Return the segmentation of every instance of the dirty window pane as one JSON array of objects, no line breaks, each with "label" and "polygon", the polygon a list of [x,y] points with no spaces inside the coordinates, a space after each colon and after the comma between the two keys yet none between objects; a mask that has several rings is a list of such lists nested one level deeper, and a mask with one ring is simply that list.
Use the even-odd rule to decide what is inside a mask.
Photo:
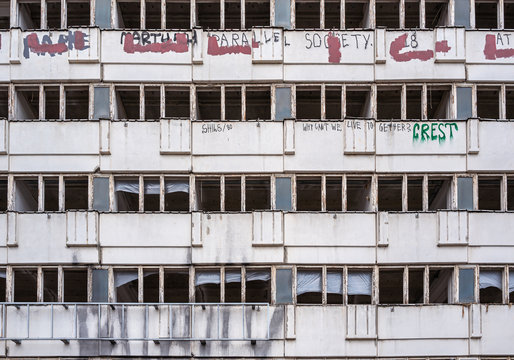
[{"label": "dirty window pane", "polygon": [[108,302],[108,270],[104,269],[94,269],[92,272],[92,302]]},{"label": "dirty window pane", "polygon": [[279,27],[283,27],[286,29],[290,29],[291,25],[290,0],[275,0],[275,26]]},{"label": "dirty window pane", "polygon": [[109,211],[109,178],[105,177],[95,177],[93,180],[93,190],[94,194],[93,199],[93,209],[100,211]]},{"label": "dirty window pane", "polygon": [[459,303],[472,303],[474,300],[474,269],[459,269]]},{"label": "dirty window pane", "polygon": [[463,26],[467,28],[471,27],[470,26],[470,4],[469,0],[455,0],[454,6],[455,8],[455,26]]},{"label": "dirty window pane", "polygon": [[195,301],[200,303],[205,302],[213,302],[215,303],[220,302],[220,275],[219,271],[215,270],[206,270],[202,271],[197,271],[195,275]]},{"label": "dirty window pane", "polygon": [[292,269],[276,269],[276,303],[281,304],[285,304],[292,303]]},{"label": "dirty window pane", "polygon": [[291,178],[287,177],[279,177],[275,179],[276,183],[276,205],[275,203],[276,210],[290,211],[292,207],[291,206]]},{"label": "dirty window pane", "polygon": [[276,89],[276,109],[275,120],[283,120],[287,118],[291,118],[291,87],[280,87]]},{"label": "dirty window pane", "polygon": [[110,29],[111,27],[110,21],[111,15],[111,0],[96,0],[95,11],[95,22],[98,27],[105,29]]},{"label": "dirty window pane", "polygon": [[468,177],[461,177],[457,179],[458,189],[458,210],[473,210],[473,183],[472,178]]},{"label": "dirty window pane", "polygon": [[138,302],[138,272],[135,270],[124,270],[120,271],[114,271],[114,283],[116,295],[116,302],[126,302],[133,303]]},{"label": "dirty window pane", "polygon": [[105,87],[94,87],[94,119],[103,119],[110,118],[109,95],[109,88]]}]

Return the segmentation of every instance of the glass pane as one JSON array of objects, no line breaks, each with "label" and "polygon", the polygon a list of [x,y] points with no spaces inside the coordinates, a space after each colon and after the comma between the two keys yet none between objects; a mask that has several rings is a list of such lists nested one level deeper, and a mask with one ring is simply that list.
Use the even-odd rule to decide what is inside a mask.
[{"label": "glass pane", "polygon": [[471,87],[457,87],[457,119],[467,119],[472,117],[472,91]]},{"label": "glass pane", "polygon": [[470,303],[474,302],[474,269],[459,269],[459,303]]},{"label": "glass pane", "polygon": [[110,24],[111,12],[111,0],[96,0],[95,15],[95,24],[99,27],[103,29],[107,29],[111,28]]},{"label": "glass pane", "polygon": [[108,302],[108,270],[104,269],[94,269],[92,272],[92,302]]},{"label": "glass pane", "polygon": [[95,177],[93,180],[93,190],[94,195],[93,202],[93,209],[99,211],[109,211],[109,178],[105,177]]},{"label": "glass pane", "polygon": [[287,29],[291,28],[290,0],[275,0],[275,26],[279,27],[283,27]]},{"label": "glass pane", "polygon": [[292,209],[291,202],[291,178],[287,177],[279,177],[275,179],[276,181],[276,209],[279,210],[289,211]]},{"label": "glass pane", "polygon": [[275,119],[278,121],[282,120],[286,118],[291,118],[291,88],[287,87],[276,87],[276,110]]},{"label": "glass pane", "polygon": [[472,178],[468,177],[462,177],[458,179],[458,209],[463,210],[473,210],[473,183]]},{"label": "glass pane", "polygon": [[292,269],[276,269],[276,302],[279,304],[285,304],[292,303]]}]

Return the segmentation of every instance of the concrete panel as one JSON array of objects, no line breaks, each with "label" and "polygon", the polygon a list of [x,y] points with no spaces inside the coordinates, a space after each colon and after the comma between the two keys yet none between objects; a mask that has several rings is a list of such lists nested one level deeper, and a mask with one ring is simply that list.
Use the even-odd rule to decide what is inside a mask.
[{"label": "concrete panel", "polygon": [[495,355],[512,354],[514,351],[514,344],[511,340],[514,336],[514,325],[512,321],[504,321],[512,318],[514,310],[511,306],[499,305],[480,305],[482,309],[481,322],[482,331],[481,338],[470,340],[470,352],[474,354],[484,354]]},{"label": "concrete panel", "polygon": [[[8,65],[9,63],[9,54],[11,37],[11,33],[8,31],[2,30],[4,31],[0,31],[0,39],[1,43],[0,50],[0,64],[3,65]],[[8,72],[2,74],[5,76],[7,81],[8,79]]]},{"label": "concrete panel", "polygon": [[333,246],[317,247],[295,247],[287,246],[285,250],[286,258],[288,264],[317,264],[321,265],[328,264],[358,264],[371,265],[376,263],[376,254],[375,247],[363,247],[355,246],[337,247]]},{"label": "concrete panel", "polygon": [[129,265],[139,265],[143,264],[154,265],[187,265],[191,263],[191,249],[187,247],[145,247],[102,247],[100,262],[106,264]]},{"label": "concrete panel", "polygon": [[157,66],[153,65],[137,64],[103,64],[103,81],[132,82],[140,81],[145,82],[192,82],[192,69],[190,65],[173,65],[161,64]]},{"label": "concrete panel", "polygon": [[376,171],[382,173],[407,172],[465,172],[467,163],[466,162],[466,155],[402,155],[380,156],[376,155]]},{"label": "concrete panel", "polygon": [[396,357],[407,356],[417,356],[421,357],[428,356],[465,356],[469,355],[467,339],[410,339],[408,340],[379,340],[377,345],[378,349],[377,354],[381,357],[398,356]]},{"label": "concrete panel", "polygon": [[506,155],[514,151],[514,144],[511,140],[514,135],[514,128],[510,122],[484,121],[480,121],[479,126],[479,138],[480,150],[478,154],[468,155],[468,168],[470,171],[477,170],[481,171],[508,170],[514,168],[514,158]]},{"label": "concrete panel", "polygon": [[296,64],[294,65],[283,65],[283,79],[285,82],[292,81],[326,81],[330,82],[335,80],[349,82],[351,81],[370,82],[374,81],[374,65],[341,65],[335,66],[331,64],[321,65]]},{"label": "concrete panel", "polygon": [[[24,156],[9,155],[9,170],[12,172],[74,172],[92,172],[100,166],[99,156],[95,155],[48,155],[44,156],[34,155],[22,155]],[[7,156],[5,158],[7,161]]]},{"label": "concrete panel", "polygon": [[[468,64],[474,63],[479,64],[514,64],[514,57],[512,54],[514,47],[513,37],[514,39],[514,31],[502,31],[485,30],[481,31],[466,31],[466,60]],[[499,76],[506,75],[499,72]]]},{"label": "concrete panel", "polygon": [[237,173],[241,172],[248,173],[257,173],[280,172],[284,171],[283,156],[270,156],[262,155],[260,156],[196,156],[192,158],[193,166],[193,172],[198,173],[213,173],[228,172]]}]

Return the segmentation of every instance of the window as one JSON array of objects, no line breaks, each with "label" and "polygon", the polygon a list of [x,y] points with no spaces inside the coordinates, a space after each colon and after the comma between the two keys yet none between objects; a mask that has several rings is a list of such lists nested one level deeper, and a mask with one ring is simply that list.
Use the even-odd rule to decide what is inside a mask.
[{"label": "window", "polygon": [[161,29],[161,0],[146,0],[145,7],[146,12],[145,17],[145,29]]},{"label": "window", "polygon": [[189,303],[189,271],[186,269],[166,269],[164,273],[164,302],[169,303]]},{"label": "window", "polygon": [[189,211],[189,178],[165,178],[165,211]]},{"label": "window", "polygon": [[183,87],[165,87],[165,117],[180,118],[189,119],[190,115],[190,93],[189,88]]},{"label": "window", "polygon": [[18,1],[18,25],[22,30],[35,29],[41,29],[41,2],[38,0],[26,0],[24,1]]},{"label": "window", "polygon": [[510,210],[514,210],[514,178],[509,178],[511,177],[507,178],[507,210],[512,211]]},{"label": "window", "polygon": [[428,180],[428,207],[430,211],[450,209],[451,197],[451,178],[432,178]]},{"label": "window", "polygon": [[478,180],[478,208],[481,210],[501,210],[501,178],[483,177],[479,177]]},{"label": "window", "polygon": [[90,0],[84,0],[80,1],[74,0],[72,1],[67,1],[67,23],[68,27],[75,26],[90,26]]},{"label": "window", "polygon": [[276,200],[275,209],[278,210],[290,211],[292,209],[291,186],[291,177],[275,177],[275,184]]},{"label": "window", "polygon": [[242,98],[241,87],[226,86],[225,89],[225,120],[242,120]]},{"label": "window", "polygon": [[279,121],[285,119],[289,119],[292,117],[291,94],[291,87],[277,87],[275,91],[276,108],[275,119]]},{"label": "window", "polygon": [[377,90],[377,119],[401,119],[401,89],[397,88],[380,88],[380,86]]},{"label": "window", "polygon": [[371,211],[371,178],[357,178],[347,177],[347,211]]},{"label": "window", "polygon": [[14,302],[37,302],[37,270],[33,269],[15,269],[14,272]]},{"label": "window", "polygon": [[44,189],[44,211],[59,211],[59,181],[57,177],[43,177]]},{"label": "window", "polygon": [[379,27],[395,28],[399,28],[399,1],[376,1],[376,26]]},{"label": "window", "polygon": [[108,302],[108,283],[109,283],[108,279],[109,275],[108,274],[108,270],[104,269],[92,269],[92,302]]},{"label": "window", "polygon": [[0,178],[0,211],[6,211],[7,209],[8,188],[8,182],[6,178]]},{"label": "window", "polygon": [[425,4],[425,24],[426,28],[431,28],[447,26],[448,24],[448,1],[426,1]]},{"label": "window", "polygon": [[15,211],[38,211],[38,180],[35,176],[31,178],[21,179],[15,179]]},{"label": "window", "polygon": [[246,269],[246,302],[264,302],[269,303],[271,300],[271,277],[269,269],[254,269],[256,270]]},{"label": "window", "polygon": [[245,186],[246,194],[246,211],[250,211],[267,210],[271,209],[271,202],[270,177],[247,177]]},{"label": "window", "polygon": [[[7,119],[9,111],[8,110],[8,91],[7,87],[0,87],[0,118],[4,118]],[[2,5],[0,3],[0,10],[1,12],[1,7]],[[1,22],[1,17],[0,20]]]},{"label": "window", "polygon": [[212,29],[220,29],[220,2],[214,2],[206,0],[196,0],[197,16],[197,25],[203,28]]},{"label": "window", "polygon": [[110,207],[109,202],[109,178],[105,177],[93,177],[93,209],[99,211],[108,211]]},{"label": "window", "polygon": [[498,27],[497,16],[497,9],[498,5],[496,1],[475,1],[475,28],[495,29]]},{"label": "window", "polygon": [[348,282],[347,286],[348,304],[371,304],[372,286],[372,271],[368,270],[348,270]]},{"label": "window", "polygon": [[341,5],[341,1],[337,0],[326,0],[325,3],[325,29],[341,29],[340,21]]},{"label": "window", "polygon": [[360,28],[370,28],[369,9],[369,2],[367,1],[353,0],[355,1],[345,1],[345,25],[347,29]]},{"label": "window", "polygon": [[69,178],[64,178],[65,194],[65,210],[88,210],[88,178],[72,177]]},{"label": "window", "polygon": [[117,0],[117,11],[115,11],[117,21],[114,25],[115,28],[126,29],[140,29],[140,1],[135,1],[137,2],[126,0]]},{"label": "window", "polygon": [[415,178],[409,177],[407,181],[407,187],[408,207],[408,211],[420,211],[423,209],[422,205],[422,201],[423,185],[422,187],[423,179],[421,178]]},{"label": "window", "polygon": [[246,87],[246,120],[269,120],[271,117],[271,93],[269,87]]},{"label": "window", "polygon": [[58,0],[47,0],[47,28],[50,29],[60,29],[61,27],[61,2]]},{"label": "window", "polygon": [[66,104],[65,109],[65,119],[88,119],[89,107],[89,91],[87,87],[75,87],[71,88],[65,88],[65,100]]},{"label": "window", "polygon": [[327,283],[326,287],[327,295],[327,304],[343,304],[343,289],[342,272],[337,270],[327,270]]},{"label": "window", "polygon": [[320,1],[310,0],[297,0],[295,4],[295,13],[296,29],[304,29],[308,28],[313,29],[320,27]]},{"label": "window", "polygon": [[420,304],[424,302],[424,269],[420,268],[408,268],[408,303],[411,304]]},{"label": "window", "polygon": [[209,211],[221,211],[220,204],[220,178],[196,178],[196,193],[198,208],[198,210]]},{"label": "window", "polygon": [[197,270],[195,276],[195,301],[201,303],[205,302],[208,303],[212,302],[216,303],[220,302],[220,275],[219,270]]},{"label": "window", "polygon": [[114,119],[127,119],[131,120],[140,119],[140,92],[139,87],[133,87],[117,86],[115,89],[115,110]]},{"label": "window", "polygon": [[143,301],[146,303],[155,303],[159,302],[159,273],[158,269],[145,269],[143,273]]},{"label": "window", "polygon": [[457,179],[458,193],[458,210],[473,210],[473,179],[469,177],[460,177]]},{"label": "window", "polygon": [[71,302],[75,303],[80,302],[87,302],[87,290],[88,278],[86,269],[76,270],[69,270],[65,269],[63,273],[64,279],[64,302]]},{"label": "window", "polygon": [[115,203],[114,209],[117,211],[139,211],[139,178],[116,178],[114,192],[115,190]]},{"label": "window", "polygon": [[[419,28],[420,26],[420,14],[419,1],[417,0],[413,0],[415,1],[406,1],[405,4],[405,28],[409,29],[410,28]],[[425,1],[425,7],[427,3]]]},{"label": "window", "polygon": [[292,303],[292,269],[276,269],[276,304],[285,304]]},{"label": "window", "polygon": [[401,178],[378,178],[378,211],[402,211],[402,186],[403,182]]},{"label": "window", "polygon": [[326,211],[342,211],[342,177],[338,176],[326,176]]},{"label": "window", "polygon": [[270,26],[270,0],[245,0],[245,11],[246,15],[245,20],[245,27],[248,29],[259,26]]},{"label": "window", "polygon": [[60,114],[59,110],[60,106],[59,102],[60,102],[59,88],[56,86],[45,86],[44,89],[45,102],[44,109],[44,119],[60,119]]},{"label": "window", "polygon": [[421,87],[415,86],[407,86],[406,91],[406,114],[408,119],[418,120],[422,118],[422,100],[421,102],[422,95],[422,91]]},{"label": "window", "polygon": [[427,111],[428,119],[449,119],[450,109],[450,98],[451,90],[449,87],[433,86],[429,86],[427,89]]},{"label": "window", "polygon": [[[1,3],[0,4],[0,29],[9,29],[10,27],[10,3],[6,1],[5,1]],[[0,297],[1,299],[1,294]]]},{"label": "window", "polygon": [[403,304],[403,269],[381,269],[379,272],[379,304]]},{"label": "window", "polygon": [[322,304],[322,274],[321,270],[297,270],[297,303],[302,304]]},{"label": "window", "polygon": [[429,303],[452,303],[452,291],[453,283],[452,279],[453,273],[453,269],[445,268],[440,269],[429,269]]},{"label": "window", "polygon": [[0,302],[2,302],[6,301],[6,273],[5,269],[0,269]]},{"label": "window", "polygon": [[297,203],[297,211],[321,211],[321,177],[296,177]]},{"label": "window", "polygon": [[166,0],[166,29],[191,29],[190,20],[190,1],[186,0]]},{"label": "window", "polygon": [[123,303],[134,303],[138,302],[138,272],[135,270],[114,270],[114,281],[116,298],[116,302]]},{"label": "window", "polygon": [[196,94],[197,96],[197,120],[221,120],[221,87],[199,87]]},{"label": "window", "polygon": [[236,302],[241,302],[241,292],[242,294],[241,285],[241,269],[227,269],[225,272],[225,303]]},{"label": "window", "polygon": [[507,29],[514,29],[514,2],[512,2],[504,1],[504,28]]},{"label": "window", "polygon": [[43,269],[43,302],[58,302],[58,273],[56,269]]},{"label": "window", "polygon": [[327,86],[325,89],[325,100],[326,104],[325,107],[326,119],[333,119],[337,120],[342,118],[342,96],[340,87],[333,87]]},{"label": "window", "polygon": [[[321,119],[321,91],[319,87],[308,87],[296,86],[296,119]],[[319,14],[319,7],[318,12]]]},{"label": "window", "polygon": [[477,87],[477,116],[481,118],[494,119],[499,119],[500,97],[500,92],[499,88]]},{"label": "window", "polygon": [[153,178],[144,178],[144,211],[160,211],[160,180]]},{"label": "window", "polygon": [[225,211],[241,211],[241,177],[225,177]]},{"label": "window", "polygon": [[145,89],[145,119],[160,119],[160,88],[155,86],[151,87],[146,86]]},{"label": "window", "polygon": [[474,286],[475,280],[474,269],[461,268],[459,271],[459,303],[470,303],[474,302]]},{"label": "window", "polygon": [[16,119],[23,120],[28,120],[39,119],[39,91],[38,87],[16,87]]},{"label": "window", "polygon": [[346,118],[368,118],[372,117],[371,110],[371,98],[370,91],[369,87],[346,87]]},{"label": "window", "polygon": [[[224,13],[225,19],[225,29],[241,29],[241,4],[240,0],[225,0],[224,5],[225,9]],[[247,11],[249,9],[244,9]]]},{"label": "window", "polygon": [[457,87],[457,119],[467,119],[472,117],[472,87]]},{"label": "window", "polygon": [[480,299],[480,303],[492,303],[501,304],[503,299],[502,284],[502,270],[484,270],[480,269],[479,278]]}]

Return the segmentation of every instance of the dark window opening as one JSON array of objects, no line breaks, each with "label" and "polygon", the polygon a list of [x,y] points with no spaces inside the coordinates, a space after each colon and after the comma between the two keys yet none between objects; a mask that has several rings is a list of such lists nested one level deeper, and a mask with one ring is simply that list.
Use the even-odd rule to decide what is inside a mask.
[{"label": "dark window opening", "polygon": [[360,28],[369,28],[369,18],[368,14],[369,10],[369,3],[360,1],[345,1],[345,26],[347,29]]},{"label": "dark window opening", "polygon": [[504,28],[507,29],[514,29],[514,2],[509,2],[505,1],[504,4]]},{"label": "dark window opening", "polygon": [[238,269],[231,269],[225,271],[225,303],[237,302],[241,302],[241,292],[242,294],[241,285],[241,271]]},{"label": "dark window opening", "polygon": [[225,29],[241,29],[241,8],[240,1],[232,1],[226,0],[224,4],[225,8],[224,14],[225,18]]},{"label": "dark window opening", "polygon": [[65,302],[71,302],[75,303],[80,302],[88,302],[87,296],[88,280],[87,269],[82,270],[64,270],[64,284],[63,293]]},{"label": "dark window opening", "polygon": [[118,24],[118,28],[123,29],[140,29],[140,1],[135,2],[118,0],[117,13]]},{"label": "dark window opening", "polygon": [[155,303],[159,302],[159,273],[158,269],[145,269],[143,275],[143,301],[146,303]]},{"label": "dark window opening", "polygon": [[342,304],[343,300],[342,271],[328,270],[327,273],[327,304]]},{"label": "dark window opening", "polygon": [[4,118],[7,119],[8,117],[8,91],[7,87],[0,87],[0,118]]},{"label": "dark window opening", "polygon": [[44,87],[45,101],[45,119],[59,119],[59,91],[59,87]]},{"label": "dark window opening", "polygon": [[419,2],[417,1],[406,1],[405,4],[405,28],[409,29],[410,28],[420,28],[420,15]]},{"label": "dark window opening", "polygon": [[121,178],[115,180],[115,209],[118,211],[139,211],[139,179],[135,178]]},{"label": "dark window opening", "polygon": [[498,27],[497,10],[497,3],[494,1],[490,1],[486,2],[475,2],[475,28],[495,29]]},{"label": "dark window opening", "polygon": [[[506,91],[506,119],[514,119],[514,88],[507,88]],[[513,14],[514,12],[514,2],[513,4]],[[514,30],[514,23],[512,27]]]},{"label": "dark window opening", "polygon": [[429,303],[443,303],[447,304],[451,302],[449,299],[451,299],[452,287],[452,281],[453,269],[430,269],[429,274]]},{"label": "dark window opening", "polygon": [[57,270],[53,269],[43,269],[43,302],[58,302],[58,274]]},{"label": "dark window opening", "polygon": [[363,179],[347,178],[347,211],[371,211],[371,178]]},{"label": "dark window opening", "polygon": [[261,269],[257,270],[246,270],[246,295],[245,301],[249,303],[256,302],[262,302],[269,303],[271,300],[271,281],[270,270],[266,269]]},{"label": "dark window opening", "polygon": [[37,302],[37,270],[14,270],[14,302]]},{"label": "dark window opening", "polygon": [[[10,3],[9,1],[5,1],[1,3],[0,4],[0,29],[9,29],[10,27]],[[0,298],[2,297],[0,294]]]},{"label": "dark window opening", "polygon": [[19,88],[17,91],[17,108],[16,115],[17,119],[22,120],[28,120],[39,119],[39,88]]},{"label": "dark window opening", "polygon": [[242,95],[240,87],[225,87],[225,120],[241,120],[242,114]]},{"label": "dark window opening", "polygon": [[379,304],[403,304],[403,270],[388,270],[379,270]]},{"label": "dark window opening", "polygon": [[423,209],[422,204],[422,197],[423,189],[422,182],[423,184],[422,178],[408,178],[407,185],[408,209],[408,211],[420,211]]},{"label": "dark window opening", "polygon": [[140,92],[139,88],[135,87],[116,87],[116,105],[115,109],[116,113],[115,119],[128,119],[132,120],[136,119],[140,119]]},{"label": "dark window opening", "polygon": [[246,120],[267,120],[271,118],[271,93],[269,87],[246,87]]},{"label": "dark window opening", "polygon": [[145,119],[148,120],[160,119],[160,87],[146,87],[144,95],[145,95]]},{"label": "dark window opening", "polygon": [[425,3],[425,24],[426,28],[431,28],[447,26],[448,24],[447,20],[448,14],[448,2],[434,2],[430,1]]},{"label": "dark window opening", "polygon": [[511,211],[514,210],[514,178],[508,178],[507,181],[507,210]]},{"label": "dark window opening", "polygon": [[241,177],[225,177],[225,211],[241,211]]},{"label": "dark window opening", "polygon": [[60,1],[47,1],[47,28],[50,29],[57,29],[61,28],[61,6]]},{"label": "dark window opening", "polygon": [[342,119],[342,110],[341,87],[326,87],[325,95],[326,99],[326,107],[325,111],[326,119]]},{"label": "dark window opening", "polygon": [[402,211],[402,183],[403,183],[401,178],[379,178],[378,183],[378,211]]},{"label": "dark window opening", "polygon": [[203,28],[212,29],[220,29],[220,2],[212,2],[204,0],[196,2],[197,12],[197,18],[198,22],[197,25]]},{"label": "dark window opening", "polygon": [[408,285],[409,286],[408,291],[409,295],[408,302],[410,304],[419,304],[424,302],[424,269],[410,269],[408,274],[409,278]]},{"label": "dark window opening", "polygon": [[196,178],[196,193],[198,206],[198,210],[209,211],[220,211],[220,178]]},{"label": "dark window opening", "polygon": [[270,1],[259,1],[245,0],[245,27],[248,29],[259,26],[270,26]]},{"label": "dark window opening", "polygon": [[209,303],[213,302],[216,303],[220,302],[220,275],[219,271],[215,270],[211,271],[207,270],[197,270],[195,276],[195,302],[199,303],[203,303],[205,302]]},{"label": "dark window opening", "polygon": [[165,178],[165,211],[189,211],[189,178]]},{"label": "dark window opening", "polygon": [[379,27],[395,28],[399,28],[399,2],[376,2],[376,26]]},{"label": "dark window opening", "polygon": [[321,92],[320,88],[316,87],[302,87],[298,86],[296,89],[296,119],[321,119]]},{"label": "dark window opening", "polygon": [[421,88],[417,87],[407,87],[406,95],[406,99],[407,103],[406,105],[407,119],[413,119],[418,120],[422,118],[422,104],[421,100],[422,94]]},{"label": "dark window opening", "polygon": [[502,274],[502,270],[480,270],[479,277],[480,299],[480,303],[501,304],[503,301],[502,282],[503,284]]},{"label": "dark window opening", "polygon": [[190,119],[190,97],[189,88],[181,87],[183,88],[166,88],[165,93],[165,117],[181,118]]},{"label": "dark window opening", "polygon": [[78,2],[74,1],[67,1],[67,23],[68,27],[75,26],[90,26],[90,0]]},{"label": "dark window opening", "polygon": [[[509,274],[509,303],[514,303],[514,287],[510,284],[514,284],[514,271],[510,269]],[[2,293],[4,292],[0,292],[0,294],[4,294]],[[1,291],[1,287],[0,290]]]},{"label": "dark window opening", "polygon": [[89,107],[89,90],[86,88],[66,88],[65,91],[65,100],[66,104],[65,109],[65,119],[88,119]]},{"label": "dark window opening", "polygon": [[166,29],[191,29],[190,20],[190,1],[181,1],[174,0],[170,1],[166,1]]},{"label": "dark window opening", "polygon": [[160,211],[160,179],[144,179],[144,211]]},{"label": "dark window opening", "polygon": [[322,304],[322,275],[321,270],[297,270],[297,304]]},{"label": "dark window opening", "polygon": [[325,29],[340,29],[340,22],[341,2],[336,0],[325,1]]},{"label": "dark window opening", "polygon": [[246,211],[269,210],[271,207],[270,182],[270,177],[250,177],[246,179],[245,187],[246,195]]},{"label": "dark window opening", "polygon": [[19,2],[18,11],[18,24],[22,30],[35,29],[41,29],[41,1],[32,1],[30,2]]},{"label": "dark window opening", "polygon": [[123,303],[138,303],[138,272],[134,270],[115,270],[114,275],[115,288],[116,298],[116,302]]},{"label": "dark window opening", "polygon": [[367,118],[371,117],[371,109],[370,92],[369,88],[346,87],[346,118]]},{"label": "dark window opening", "polygon": [[477,116],[481,118],[494,119],[499,119],[499,115],[500,93],[499,89],[491,89],[477,88]]},{"label": "dark window opening", "polygon": [[57,177],[48,178],[46,177],[43,179],[44,183],[44,211],[58,211],[59,207],[59,200],[58,196],[59,192],[59,182]]},{"label": "dark window opening", "polygon": [[301,1],[296,1],[295,6],[295,13],[296,29],[308,28],[313,29],[320,28],[320,1],[313,1],[303,0]]},{"label": "dark window opening", "polygon": [[321,211],[321,186],[322,186],[320,177],[297,177],[296,181],[297,201],[297,211]]},{"label": "dark window opening", "polygon": [[442,88],[432,87],[428,87],[427,96],[427,113],[428,119],[448,119],[450,110],[450,94],[451,92],[449,88],[446,89]]},{"label": "dark window opening", "polygon": [[38,211],[38,178],[31,178],[29,179],[17,179],[15,182],[15,211]]},{"label": "dark window opening", "polygon": [[[6,211],[7,209],[7,197],[8,183],[7,179],[1,179],[0,177],[0,211]],[[1,295],[0,293],[0,297],[1,299]]]},{"label": "dark window opening", "polygon": [[145,18],[145,25],[146,29],[161,29],[161,1],[149,1],[147,0],[145,6],[146,11]]},{"label": "dark window opening", "polygon": [[77,178],[64,178],[65,194],[65,210],[88,210],[88,178]]},{"label": "dark window opening", "polygon": [[372,271],[366,270],[349,270],[348,273],[348,282],[347,286],[348,304],[371,304],[372,286]]},{"label": "dark window opening", "polygon": [[428,179],[428,210],[432,211],[450,209],[451,195],[451,179]]},{"label": "dark window opening", "polygon": [[221,88],[219,87],[211,88],[197,88],[197,120],[217,120],[221,119]]},{"label": "dark window opening", "polygon": [[377,119],[401,119],[401,89],[377,89]]},{"label": "dark window opening", "polygon": [[481,210],[501,210],[501,179],[497,178],[479,177],[478,180],[478,208]]},{"label": "dark window opening", "polygon": [[331,177],[326,177],[326,211],[342,211],[342,177],[335,177],[329,176]]},{"label": "dark window opening", "polygon": [[2,302],[6,301],[6,273],[5,268],[4,270],[0,270],[0,302]]},{"label": "dark window opening", "polygon": [[164,302],[169,303],[189,303],[189,270],[165,270],[164,277]]}]

